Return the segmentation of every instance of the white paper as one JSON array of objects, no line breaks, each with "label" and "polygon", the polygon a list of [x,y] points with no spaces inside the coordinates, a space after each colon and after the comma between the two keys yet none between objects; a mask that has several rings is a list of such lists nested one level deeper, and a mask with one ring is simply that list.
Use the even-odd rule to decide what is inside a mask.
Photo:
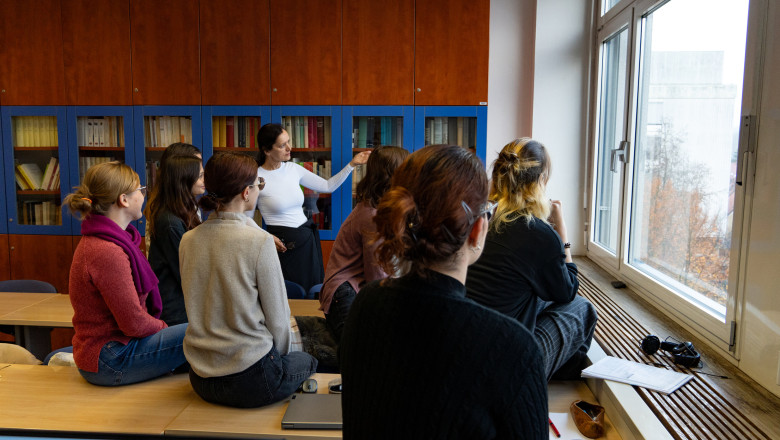
[{"label": "white paper", "polygon": [[561,436],[560,438],[556,437],[551,428],[549,431],[549,440],[585,440],[585,437],[580,433],[575,424],[572,417],[569,413],[550,413],[549,416]]},{"label": "white paper", "polygon": [[665,394],[670,394],[689,381],[694,376],[652,366],[608,356],[582,371],[582,377],[588,377],[606,379],[638,386],[661,392]]}]

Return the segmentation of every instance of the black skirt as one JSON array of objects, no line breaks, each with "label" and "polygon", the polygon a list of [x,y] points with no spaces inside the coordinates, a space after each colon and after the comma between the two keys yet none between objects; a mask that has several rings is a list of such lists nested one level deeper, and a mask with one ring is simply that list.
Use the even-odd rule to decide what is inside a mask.
[{"label": "black skirt", "polygon": [[324,270],[321,243],[317,226],[310,218],[306,223],[296,228],[281,226],[267,225],[267,231],[282,240],[288,250],[278,254],[282,269],[284,279],[298,283],[308,292],[313,285],[324,283]]}]

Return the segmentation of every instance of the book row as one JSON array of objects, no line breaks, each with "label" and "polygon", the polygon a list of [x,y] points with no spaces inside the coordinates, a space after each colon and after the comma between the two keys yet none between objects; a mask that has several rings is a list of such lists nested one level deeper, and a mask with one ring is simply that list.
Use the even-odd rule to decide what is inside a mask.
[{"label": "book row", "polygon": [[18,148],[33,147],[58,147],[57,122],[55,116],[17,116],[12,118],[13,142],[14,147]]},{"label": "book row", "polygon": [[180,142],[192,144],[192,121],[190,117],[167,116],[144,116],[144,127],[145,145],[148,147],[166,147],[173,143]]},{"label": "book row", "polygon": [[399,117],[380,117],[363,116],[354,118],[352,137],[352,148],[372,148],[378,146],[402,146],[403,132],[403,118]]},{"label": "book row", "polygon": [[36,163],[24,163],[15,165],[15,180],[20,190],[58,190],[60,187],[60,177],[59,162],[56,157],[51,157],[43,172]]},{"label": "book row", "polygon": [[332,144],[331,139],[331,118],[327,116],[284,116],[282,119],[282,125],[290,136],[291,148],[299,149],[306,148],[323,148],[330,149]]},{"label": "book row", "polygon": [[25,201],[19,203],[18,211],[21,218],[20,224],[27,225],[58,225],[62,224],[61,211],[61,206],[53,201]]},{"label": "book row", "polygon": [[434,117],[425,119],[425,144],[450,144],[462,146],[469,148],[475,148],[477,132],[476,127],[476,119],[467,117]]},{"label": "book row", "polygon": [[213,148],[256,148],[256,135],[261,125],[260,117],[213,116],[212,121]]},{"label": "book row", "polygon": [[77,142],[79,147],[115,147],[120,148],[124,147],[124,125],[122,117],[107,116],[105,117],[79,117],[77,120]]},{"label": "book row", "polygon": [[83,156],[79,158],[79,182],[83,182],[86,171],[93,166],[97,164],[102,163],[108,162],[116,160],[114,157],[107,157],[87,156]]}]

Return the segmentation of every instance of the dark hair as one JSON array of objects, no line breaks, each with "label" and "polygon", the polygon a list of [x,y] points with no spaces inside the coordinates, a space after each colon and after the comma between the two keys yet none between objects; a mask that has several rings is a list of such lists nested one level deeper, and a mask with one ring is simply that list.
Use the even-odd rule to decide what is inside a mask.
[{"label": "dark hair", "polygon": [[283,133],[284,129],[280,124],[273,123],[269,123],[262,126],[258,131],[256,139],[259,151],[257,157],[257,161],[261,167],[266,159],[266,155],[268,151],[271,151],[279,136]]},{"label": "dark hair", "polygon": [[390,181],[395,171],[408,156],[409,152],[403,148],[392,146],[381,146],[374,149],[369,158],[366,165],[366,175],[358,184],[356,190],[356,198],[358,202],[365,202],[370,206],[374,208],[378,205],[380,199],[390,186]]},{"label": "dark hair", "polygon": [[205,210],[218,212],[222,209],[248,186],[254,183],[258,175],[257,162],[250,156],[242,153],[220,152],[213,155],[206,164],[204,172],[204,181],[207,192],[199,201],[200,206]]},{"label": "dark hair", "polygon": [[202,155],[200,149],[193,145],[186,143],[178,142],[169,145],[163,152],[160,161],[160,167],[162,167],[170,158],[178,156],[198,156]]},{"label": "dark hair", "polygon": [[387,273],[413,271],[418,272],[434,263],[444,262],[452,258],[461,247],[467,238],[477,214],[487,199],[487,176],[483,165],[473,153],[459,146],[433,145],[412,153],[394,173],[390,188],[380,200],[374,220],[377,227],[377,238],[384,240],[378,247],[376,253],[378,261]]},{"label": "dark hair", "polygon": [[139,176],[129,165],[116,161],[112,161],[94,165],[88,169],[82,182],[79,186],[74,188],[74,192],[65,197],[63,202],[73,214],[79,213],[82,219],[92,214],[100,214],[104,215],[109,211],[110,207],[116,203],[120,195],[129,193],[137,189],[140,184]]},{"label": "dark hair", "polygon": [[192,188],[199,178],[201,166],[201,160],[195,156],[189,155],[182,156],[171,156],[166,161],[161,163],[157,182],[149,198],[145,212],[149,234],[153,239],[155,235],[154,223],[162,212],[168,211],[183,221],[188,231],[201,223],[197,215],[197,202],[192,193]]}]

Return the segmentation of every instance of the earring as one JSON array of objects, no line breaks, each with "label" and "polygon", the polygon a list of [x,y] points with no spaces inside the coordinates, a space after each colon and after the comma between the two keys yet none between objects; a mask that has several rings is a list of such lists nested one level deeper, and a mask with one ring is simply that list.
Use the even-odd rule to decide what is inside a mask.
[{"label": "earring", "polygon": [[482,249],[482,247],[478,245],[478,246],[471,248],[472,252],[476,253],[475,254]]},{"label": "earring", "polygon": [[246,201],[244,202],[248,202],[249,198],[248,196],[247,197],[246,196],[244,200]]}]

